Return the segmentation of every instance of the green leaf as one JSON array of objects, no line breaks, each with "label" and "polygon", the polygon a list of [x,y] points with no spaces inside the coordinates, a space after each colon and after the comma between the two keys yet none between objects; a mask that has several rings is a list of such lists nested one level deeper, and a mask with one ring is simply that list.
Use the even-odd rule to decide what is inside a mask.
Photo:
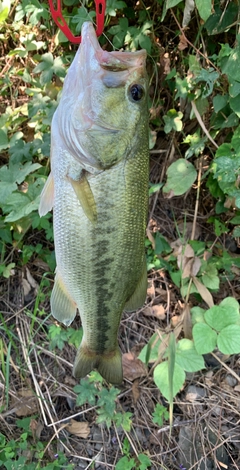
[{"label": "green leaf", "polygon": [[196,323],[203,323],[205,322],[204,317],[205,311],[204,309],[197,306],[192,308],[191,309],[191,313],[193,326]]},{"label": "green leaf", "polygon": [[195,347],[194,342],[188,339],[182,339],[178,342],[177,346],[176,355],[176,363],[180,366],[187,372],[193,372],[204,369],[205,365],[204,366],[204,361],[202,355],[198,354]]},{"label": "green leaf", "polygon": [[7,149],[9,147],[9,143],[7,134],[7,130],[0,129],[0,150]]},{"label": "green leaf", "polygon": [[161,426],[163,425],[163,421],[164,419],[167,420],[169,419],[169,413],[165,406],[161,405],[158,403],[157,403],[154,410],[152,414],[153,418],[153,423],[157,424],[157,425]]},{"label": "green leaf", "polygon": [[128,412],[124,412],[122,413],[116,413],[113,417],[117,427],[123,426],[122,427],[126,432],[130,432],[132,424],[132,419],[131,421],[132,413]]},{"label": "green leaf", "polygon": [[116,465],[115,470],[131,470],[135,468],[136,468],[136,463],[134,459],[133,458],[129,459],[127,458],[129,457],[125,456],[118,461]]},{"label": "green leaf", "polygon": [[204,285],[209,289],[215,290],[219,289],[219,280],[218,271],[215,265],[213,264],[207,264],[207,265],[202,276],[202,280]]},{"label": "green leaf", "polygon": [[233,297],[228,297],[221,302],[219,306],[214,306],[205,312],[205,321],[213,328],[217,331],[220,331],[227,326],[231,324],[235,324],[239,319],[239,308],[238,303]]},{"label": "green leaf", "polygon": [[183,113],[179,111],[178,113],[175,109],[170,109],[167,113],[167,114],[163,116],[163,119],[165,123],[164,130],[166,134],[172,131],[173,130],[178,131],[178,132],[182,130],[182,121]]},{"label": "green leaf", "polygon": [[167,181],[163,189],[163,193],[169,193],[171,192],[173,196],[181,195],[188,191],[191,187],[197,176],[196,168],[188,161],[184,159],[180,158],[175,162],[171,164],[167,171]]},{"label": "green leaf", "polygon": [[96,401],[96,399],[97,391],[95,386],[94,383],[90,383],[88,379],[81,379],[80,384],[80,385],[75,386],[73,389],[74,391],[77,395],[76,403],[79,407],[80,406],[87,403],[90,405],[95,405]]},{"label": "green leaf", "polygon": [[228,102],[229,98],[228,94],[224,95],[215,95],[213,98],[213,102],[214,110],[216,113],[218,112],[226,106]]},{"label": "green leaf", "polygon": [[239,354],[240,352],[240,326],[235,324],[236,325],[232,324],[225,327],[227,328],[222,329],[218,336],[217,344],[220,351],[224,354]]},{"label": "green leaf", "polygon": [[140,463],[139,470],[145,470],[151,465],[151,461],[147,455],[143,454],[139,454],[138,457],[138,459]]},{"label": "green leaf", "polygon": [[17,189],[17,184],[15,183],[11,183],[3,181],[2,183],[0,180],[0,205],[2,208],[2,205],[6,203],[9,197],[12,193],[14,191]]},{"label": "green leaf", "polygon": [[194,326],[192,331],[194,343],[196,350],[200,355],[202,354],[206,354],[212,352],[216,346],[217,342],[217,334],[211,327],[204,323],[196,323]]},{"label": "green leaf", "polygon": [[200,17],[205,21],[210,17],[212,10],[212,0],[196,0],[196,6],[198,10]]},{"label": "green leaf", "polygon": [[114,17],[115,15],[116,17],[116,10],[120,10],[127,7],[126,3],[124,1],[120,0],[109,0],[107,1],[106,10],[106,14]]},{"label": "green leaf", "polygon": [[[161,342],[161,341],[157,333],[154,333],[154,334],[149,341],[147,345],[145,345],[138,357],[140,360],[146,364],[150,362],[154,362],[158,359],[159,349]],[[166,338],[166,334],[165,336],[164,334],[163,339]]]},{"label": "green leaf", "polygon": [[[170,397],[169,383],[168,378],[168,361],[166,361],[156,366],[153,376],[154,377],[154,381],[157,386],[165,398],[169,401]],[[183,369],[177,364],[175,364],[173,378],[173,398],[179,392],[183,385],[185,381],[185,373]]]}]

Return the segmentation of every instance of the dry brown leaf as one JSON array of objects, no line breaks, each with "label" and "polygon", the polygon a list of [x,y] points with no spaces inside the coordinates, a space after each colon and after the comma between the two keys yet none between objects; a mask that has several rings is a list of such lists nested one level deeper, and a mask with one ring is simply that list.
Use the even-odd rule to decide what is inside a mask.
[{"label": "dry brown leaf", "polygon": [[158,305],[146,306],[142,311],[142,313],[146,316],[152,316],[160,320],[164,320],[166,316],[165,309],[163,305],[159,304]]},{"label": "dry brown leaf", "polygon": [[148,285],[147,292],[147,296],[151,297],[153,299],[155,296],[155,289],[153,280],[150,280]]},{"label": "dry brown leaf", "polygon": [[179,315],[175,315],[171,317],[171,325],[174,329],[181,321],[182,323],[182,317]]},{"label": "dry brown leaf", "polygon": [[16,410],[16,414],[18,417],[23,416],[29,416],[33,414],[37,411],[38,411],[38,404],[36,396],[34,394],[33,390],[29,389],[23,389],[18,391],[18,399],[20,396],[20,399],[14,401],[14,403]]},{"label": "dry brown leaf", "polygon": [[71,419],[69,424],[66,426],[66,430],[70,433],[82,438],[86,439],[89,436],[90,432],[90,428],[88,423],[86,422],[80,422],[73,419]]},{"label": "dry brown leaf", "polygon": [[188,47],[188,43],[186,38],[185,35],[184,36],[183,34],[179,36],[180,40],[178,45],[178,49],[181,51],[187,48]]},{"label": "dry brown leaf", "polygon": [[132,389],[133,399],[134,404],[136,404],[139,399],[140,396],[139,381],[138,379],[134,381],[132,385]]},{"label": "dry brown leaf", "polygon": [[191,270],[191,276],[196,276],[198,273],[201,267],[201,261],[199,257],[195,257],[193,261],[193,262]]},{"label": "dry brown leaf", "polygon": [[190,308],[188,304],[184,306],[183,313],[183,325],[184,337],[188,339],[192,339],[192,323],[190,309]]},{"label": "dry brown leaf", "polygon": [[40,440],[41,433],[44,427],[42,423],[41,422],[34,419],[31,419],[30,421],[30,425],[29,425],[31,432],[32,430],[33,438],[36,439]]},{"label": "dry brown leaf", "polygon": [[148,227],[147,226],[146,233],[148,238],[152,245],[152,249],[155,250],[155,240],[152,234],[152,233]]},{"label": "dry brown leaf", "polygon": [[187,259],[188,258],[183,258],[183,262],[184,266],[182,273],[182,279],[190,277],[192,271],[192,267],[194,260],[193,258]]},{"label": "dry brown leaf", "polygon": [[210,308],[214,306],[213,298],[209,290],[195,277],[191,278],[193,279],[194,284],[202,298]]},{"label": "dry brown leaf", "polygon": [[147,368],[143,362],[137,358],[136,357],[132,352],[128,352],[130,353],[124,353],[122,357],[123,373],[124,378],[128,379],[128,380],[132,381],[140,377],[148,375],[147,374]]}]

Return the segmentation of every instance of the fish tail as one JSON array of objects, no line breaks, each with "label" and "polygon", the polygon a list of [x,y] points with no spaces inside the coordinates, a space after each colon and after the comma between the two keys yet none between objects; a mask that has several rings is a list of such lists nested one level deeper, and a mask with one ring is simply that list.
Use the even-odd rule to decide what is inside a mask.
[{"label": "fish tail", "polygon": [[74,364],[73,369],[73,373],[74,377],[78,378],[83,378],[95,368],[107,382],[111,383],[115,385],[122,383],[123,378],[121,353],[118,345],[115,350],[101,355],[91,350],[86,346],[81,344],[77,353]]}]

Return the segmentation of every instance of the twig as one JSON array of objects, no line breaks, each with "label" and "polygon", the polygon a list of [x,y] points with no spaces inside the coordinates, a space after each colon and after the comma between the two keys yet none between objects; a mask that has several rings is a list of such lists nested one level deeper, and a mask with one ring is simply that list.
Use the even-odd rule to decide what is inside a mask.
[{"label": "twig", "polygon": [[217,144],[212,138],[204,124],[200,114],[198,111],[194,101],[191,101],[192,108],[197,119],[203,131],[211,142],[212,142],[215,147],[218,148],[218,146]]},{"label": "twig", "polygon": [[197,184],[197,191],[195,207],[194,214],[192,229],[191,240],[195,240],[194,239],[196,228],[197,217],[199,204],[200,191],[201,183],[202,165],[202,158],[201,156],[199,163],[198,177]]}]

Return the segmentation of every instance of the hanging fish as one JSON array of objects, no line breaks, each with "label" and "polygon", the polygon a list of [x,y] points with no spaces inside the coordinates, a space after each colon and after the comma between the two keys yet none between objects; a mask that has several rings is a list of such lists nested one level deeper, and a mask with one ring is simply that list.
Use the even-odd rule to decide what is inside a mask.
[{"label": "hanging fish", "polygon": [[82,29],[82,42],[66,76],[59,105],[53,117],[51,132],[51,173],[43,189],[39,210],[41,217],[53,208],[54,234],[57,268],[51,299],[51,309],[53,317],[66,325],[70,325],[79,309],[83,328],[83,338],[74,363],[73,373],[76,378],[84,377],[95,367],[108,382],[116,384],[122,383],[122,363],[117,337],[120,320],[123,310],[131,311],[140,307],[145,301],[147,285],[147,275],[144,245],[148,203],[149,156],[148,145],[148,108],[147,104],[148,84],[145,64],[147,51],[127,52],[108,52],[100,48],[92,22],[84,22]]}]

